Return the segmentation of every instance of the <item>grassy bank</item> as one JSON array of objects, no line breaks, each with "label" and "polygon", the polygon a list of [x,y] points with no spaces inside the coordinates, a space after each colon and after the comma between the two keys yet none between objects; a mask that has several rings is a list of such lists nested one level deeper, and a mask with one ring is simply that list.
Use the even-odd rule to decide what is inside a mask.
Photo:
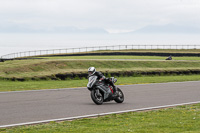
[{"label": "grassy bank", "polygon": [[29,78],[46,77],[51,76],[57,74],[81,73],[87,73],[87,69],[91,66],[95,66],[99,71],[106,72],[116,72],[121,71],[119,72],[128,71],[136,71],[134,72],[141,71],[145,72],[152,71],[163,71],[161,70],[168,71],[175,70],[173,71],[195,70],[199,70],[200,66],[200,61],[181,61],[149,60],[111,60],[113,61],[107,60],[77,60],[47,59],[42,59],[38,60],[22,60],[8,61],[0,63],[0,77],[7,78]]},{"label": "grassy bank", "polygon": [[183,132],[198,133],[200,130],[200,104],[196,104],[194,105],[190,105],[180,106],[172,108],[168,108],[164,109],[145,112],[135,112],[120,114],[116,114],[104,116],[96,118],[87,118],[78,120],[61,122],[57,123],[55,122],[51,122],[48,124],[43,124],[31,126],[23,126],[14,128],[4,129],[0,129],[0,133],[16,133],[20,132],[33,133],[38,132],[36,133],[41,133],[45,132],[52,133],[71,132],[75,133],[79,132],[84,133],[100,133],[104,132],[108,133],[119,132],[117,133],[135,132],[139,132],[158,133],[163,132],[167,133],[178,132]]},{"label": "grassy bank", "polygon": [[[60,81],[56,80],[42,81],[27,81],[23,82],[15,81],[5,81],[1,80],[0,82],[1,86],[0,87],[0,91],[14,91],[31,90],[50,89],[65,88],[82,87],[86,87],[88,80],[86,79],[82,79],[84,80],[72,80]],[[119,77],[117,82],[116,85],[123,85],[138,84],[157,83],[172,82],[191,81],[200,81],[200,75],[182,75],[180,76],[151,76],[133,77]]]},{"label": "grassy bank", "polygon": [[[128,56],[126,55],[122,56],[124,55],[118,56],[119,55],[113,56],[108,56],[102,55],[100,56],[61,56],[47,57],[43,57],[41,58],[50,59],[126,59],[141,60],[164,60],[168,57],[154,56]],[[179,61],[177,60],[188,60],[186,61],[192,60],[190,61],[195,60],[199,60],[200,62],[200,57],[173,57],[172,56],[173,60]],[[40,58],[42,57],[37,57]]]}]

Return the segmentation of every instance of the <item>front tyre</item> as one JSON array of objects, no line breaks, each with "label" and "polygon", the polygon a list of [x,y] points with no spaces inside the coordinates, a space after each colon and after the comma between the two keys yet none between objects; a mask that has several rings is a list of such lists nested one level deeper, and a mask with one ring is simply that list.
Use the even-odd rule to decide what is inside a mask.
[{"label": "front tyre", "polygon": [[124,95],[122,91],[120,91],[122,90],[118,88],[118,95],[114,100],[116,101],[114,102],[121,103],[124,101]]},{"label": "front tyre", "polygon": [[103,97],[101,93],[98,94],[100,95],[97,95],[96,90],[92,90],[91,93],[91,97],[93,101],[95,104],[99,105],[103,104]]}]

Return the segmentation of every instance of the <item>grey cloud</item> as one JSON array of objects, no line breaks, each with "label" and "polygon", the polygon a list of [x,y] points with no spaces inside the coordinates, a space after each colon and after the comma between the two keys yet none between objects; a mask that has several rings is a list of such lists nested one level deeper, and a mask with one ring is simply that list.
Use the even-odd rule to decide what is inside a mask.
[{"label": "grey cloud", "polygon": [[92,28],[101,29],[105,29],[111,31],[125,31],[136,30],[149,25],[163,25],[170,24],[190,26],[194,26],[198,27],[200,22],[200,16],[198,15],[200,12],[200,4],[199,0],[157,0],[102,0],[101,1],[97,0],[72,0],[74,1],[68,0],[0,0],[0,17],[1,31],[4,27],[5,32],[7,27],[8,30],[14,27],[19,27],[15,30],[25,27],[30,27],[27,29],[40,29],[48,31],[49,30],[58,28],[57,31],[60,30],[59,27],[63,27],[63,30],[73,26],[77,29],[88,29]]}]

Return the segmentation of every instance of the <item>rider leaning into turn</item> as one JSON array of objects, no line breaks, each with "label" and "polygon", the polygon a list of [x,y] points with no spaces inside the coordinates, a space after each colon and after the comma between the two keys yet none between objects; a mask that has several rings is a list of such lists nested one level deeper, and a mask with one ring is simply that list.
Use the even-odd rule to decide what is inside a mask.
[{"label": "rider leaning into turn", "polygon": [[112,82],[101,73],[102,72],[96,71],[95,67],[90,67],[88,70],[89,77],[94,75],[98,77],[96,78],[101,81],[103,81],[103,80],[107,83],[108,83],[113,87],[114,95],[116,95],[116,91],[117,89],[115,85],[112,83],[114,82]]}]

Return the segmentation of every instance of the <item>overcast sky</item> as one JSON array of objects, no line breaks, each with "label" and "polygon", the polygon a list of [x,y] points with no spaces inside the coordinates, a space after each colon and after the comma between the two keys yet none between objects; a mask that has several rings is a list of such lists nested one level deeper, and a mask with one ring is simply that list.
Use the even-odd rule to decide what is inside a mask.
[{"label": "overcast sky", "polygon": [[193,27],[200,28],[200,0],[0,0],[0,29],[5,31],[14,28],[27,28],[34,30],[47,30],[51,31],[53,29],[67,27],[73,27],[81,29],[94,28],[104,29],[111,33],[117,33],[137,30],[146,26],[153,25],[163,25],[172,24],[176,25],[189,26]]}]

